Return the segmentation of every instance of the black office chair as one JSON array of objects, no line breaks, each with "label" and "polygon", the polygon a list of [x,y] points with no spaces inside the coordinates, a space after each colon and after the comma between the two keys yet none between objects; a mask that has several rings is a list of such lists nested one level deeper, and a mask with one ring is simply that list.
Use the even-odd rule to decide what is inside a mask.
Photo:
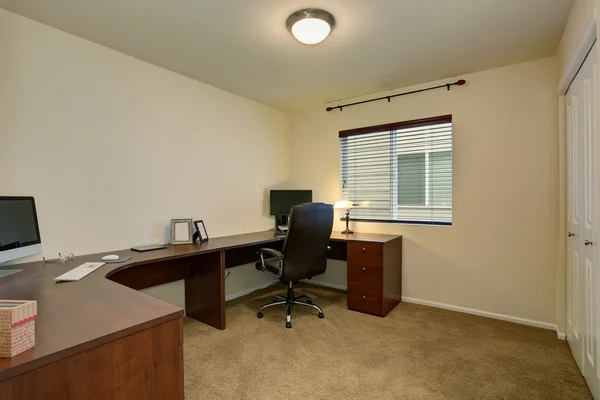
[{"label": "black office chair", "polygon": [[[294,296],[294,283],[302,279],[309,279],[325,272],[327,265],[327,251],[333,225],[333,206],[322,203],[310,203],[292,207],[288,224],[288,232],[281,252],[273,249],[263,248],[258,251],[261,261],[256,263],[256,268],[279,279],[281,283],[288,285],[287,296],[275,296],[272,302],[264,305],[257,311],[257,318],[263,318],[263,309],[278,305],[286,305],[286,328],[292,328],[291,317],[293,305],[309,306],[319,311],[318,318],[325,318],[322,309],[318,306],[312,303],[311,299],[304,295]],[[299,300],[306,297],[305,303]]]}]

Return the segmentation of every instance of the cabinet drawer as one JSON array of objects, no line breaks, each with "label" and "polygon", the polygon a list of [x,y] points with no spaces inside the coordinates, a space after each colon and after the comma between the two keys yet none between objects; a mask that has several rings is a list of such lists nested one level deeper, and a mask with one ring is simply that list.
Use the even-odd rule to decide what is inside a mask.
[{"label": "cabinet drawer", "polygon": [[353,264],[369,267],[382,267],[383,263],[383,245],[379,244],[365,243],[354,242],[348,243],[347,250],[347,260]]},{"label": "cabinet drawer", "polygon": [[382,301],[383,303],[382,294],[382,288],[368,285],[349,282],[348,285],[347,301],[348,309],[380,316],[382,315]]},{"label": "cabinet drawer", "polygon": [[348,282],[354,282],[362,285],[377,286],[381,287],[383,284],[383,270],[380,266],[378,267],[365,266],[351,262],[348,262],[347,267],[347,274]]}]

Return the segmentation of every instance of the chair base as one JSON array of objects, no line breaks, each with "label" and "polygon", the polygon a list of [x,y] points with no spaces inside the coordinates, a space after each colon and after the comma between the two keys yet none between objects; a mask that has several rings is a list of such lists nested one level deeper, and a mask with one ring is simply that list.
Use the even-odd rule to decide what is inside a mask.
[{"label": "chair base", "polygon": [[[262,312],[265,308],[281,305],[286,305],[286,328],[292,328],[291,318],[292,310],[294,305],[299,305],[311,307],[317,310],[319,318],[324,318],[323,310],[318,306],[312,303],[311,299],[305,295],[295,296],[293,284],[291,281],[288,286],[287,296],[277,295],[273,297],[273,301],[265,304],[258,309],[257,316],[260,320],[264,316]],[[307,301],[299,301],[305,297]]]}]

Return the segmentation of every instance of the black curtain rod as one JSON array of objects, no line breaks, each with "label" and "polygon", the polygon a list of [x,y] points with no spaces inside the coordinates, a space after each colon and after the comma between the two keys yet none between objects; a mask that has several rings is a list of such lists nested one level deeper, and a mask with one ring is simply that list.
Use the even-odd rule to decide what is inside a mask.
[{"label": "black curtain rod", "polygon": [[462,79],[453,83],[449,83],[437,86],[421,89],[404,93],[403,93],[366,100],[352,103],[341,105],[334,107],[327,107],[326,110],[328,112],[339,108],[341,112],[345,106],[346,107],[368,103],[387,99],[390,103],[391,98],[403,96],[423,92],[443,88],[447,88],[447,90],[450,90],[451,86],[460,86],[465,85],[466,81]]}]

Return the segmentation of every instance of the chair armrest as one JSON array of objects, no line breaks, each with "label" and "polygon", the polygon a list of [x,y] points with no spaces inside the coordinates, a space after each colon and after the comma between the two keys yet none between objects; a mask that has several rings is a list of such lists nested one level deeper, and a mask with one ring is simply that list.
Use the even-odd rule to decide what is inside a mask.
[{"label": "chair armrest", "polygon": [[271,261],[277,261],[276,258],[277,259],[282,259],[284,258],[284,254],[279,251],[273,249],[267,248],[262,248],[257,251],[258,256],[259,255],[263,254],[261,253],[266,253],[272,256],[276,259],[270,260]]},{"label": "chair armrest", "polygon": [[[279,251],[273,249],[267,248],[260,248],[256,254],[260,256],[260,260],[257,264],[264,272],[276,278],[281,278],[283,271],[283,264],[284,254]],[[267,267],[266,263],[267,263],[274,268],[273,270]],[[272,256],[266,259],[264,258],[265,254]]]}]

